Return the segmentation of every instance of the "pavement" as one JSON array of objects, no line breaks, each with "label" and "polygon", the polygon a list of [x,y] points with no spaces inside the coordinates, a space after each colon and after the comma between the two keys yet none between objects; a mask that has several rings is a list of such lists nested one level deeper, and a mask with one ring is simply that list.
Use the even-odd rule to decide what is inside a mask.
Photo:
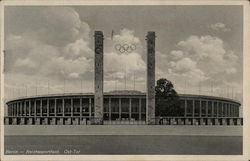
[{"label": "pavement", "polygon": [[4,130],[5,136],[26,135],[178,135],[201,136],[242,136],[243,132],[243,126],[204,126],[170,125],[166,126],[162,125],[5,125]]}]

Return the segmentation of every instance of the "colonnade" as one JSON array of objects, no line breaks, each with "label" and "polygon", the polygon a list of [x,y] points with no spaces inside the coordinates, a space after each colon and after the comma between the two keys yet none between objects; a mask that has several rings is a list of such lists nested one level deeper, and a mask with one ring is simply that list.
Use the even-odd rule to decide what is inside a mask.
[{"label": "colonnade", "polygon": [[182,101],[182,107],[184,103],[184,117],[227,117],[239,117],[239,107],[240,105],[236,103],[227,101],[217,100],[197,99],[185,99],[183,100]]},{"label": "colonnade", "polygon": [[[7,116],[20,116],[39,117],[60,116],[64,117],[85,116],[89,117],[94,116],[94,98],[90,96],[91,97],[77,97],[39,98],[19,100],[13,101],[8,103],[8,112]],[[185,98],[181,98],[181,108],[184,110],[181,116],[188,117],[239,117],[239,107],[240,105],[235,102],[231,101],[219,100],[199,99]],[[145,120],[146,102],[145,96],[139,96],[135,97],[129,96],[126,97],[122,96],[121,97],[117,96],[116,97],[106,96],[104,99],[104,120],[120,120],[124,118],[128,119]]]},{"label": "colonnade", "polygon": [[[73,97],[69,98],[41,98],[29,99],[25,100],[15,101],[8,103],[8,116],[15,116],[26,117],[24,116],[33,117],[58,117],[56,116],[63,117],[76,117],[74,116],[86,117],[86,116],[90,117],[94,116],[94,101],[93,97],[86,98],[84,97]],[[113,98],[109,97],[104,99],[104,116],[106,120],[114,120],[114,116],[116,120],[120,120],[124,119],[123,114],[127,114],[126,119],[131,120],[144,120],[145,118],[146,106],[146,102],[145,98],[138,98],[129,97],[131,98],[115,97]],[[137,115],[136,117],[133,115]]]}]

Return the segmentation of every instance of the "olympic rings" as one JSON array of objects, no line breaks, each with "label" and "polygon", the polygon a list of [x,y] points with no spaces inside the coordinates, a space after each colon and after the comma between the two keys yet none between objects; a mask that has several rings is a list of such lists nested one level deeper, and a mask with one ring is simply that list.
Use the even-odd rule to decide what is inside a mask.
[{"label": "olympic rings", "polygon": [[136,46],[137,45],[133,44],[128,45],[130,44],[126,44],[120,45],[122,44],[116,44],[115,47],[115,49],[121,53],[130,53],[135,50],[136,50]]}]

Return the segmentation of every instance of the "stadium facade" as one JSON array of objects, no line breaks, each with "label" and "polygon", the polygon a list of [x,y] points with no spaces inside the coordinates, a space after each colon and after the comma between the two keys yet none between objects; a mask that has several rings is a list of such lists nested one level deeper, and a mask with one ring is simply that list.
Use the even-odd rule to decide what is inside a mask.
[{"label": "stadium facade", "polygon": [[[5,118],[5,124],[16,125],[20,124],[35,125],[75,125],[94,124],[95,112],[95,105],[94,94],[89,93],[75,94],[51,95],[37,96],[17,99],[7,102],[7,115]],[[167,117],[162,120],[156,117],[156,124],[175,124],[198,125],[242,125],[242,120],[239,116],[239,111],[241,104],[235,100],[219,97],[199,95],[180,94],[181,110],[182,111],[180,115],[176,117]],[[146,94],[136,91],[114,91],[112,92],[104,93],[103,104],[104,105],[103,112],[103,116],[104,124],[146,124]]]},{"label": "stadium facade", "polygon": [[155,37],[156,39],[155,32],[148,32],[146,37],[147,45],[147,73],[146,77],[147,81],[146,88],[146,93],[125,91],[105,93],[103,91],[103,59],[104,55],[103,44],[104,37],[102,31],[95,31],[95,68],[94,93],[90,94],[69,94],[55,95],[39,96],[27,98],[21,98],[7,102],[7,115],[4,120],[5,124],[14,125],[18,124],[39,125],[49,125],[60,124],[64,125],[103,124],[116,123],[123,124],[174,124],[197,125],[242,125],[242,118],[239,118],[239,113],[240,103],[236,101],[224,98],[196,95],[180,95],[182,111],[179,117],[164,117],[166,118],[155,117]]}]

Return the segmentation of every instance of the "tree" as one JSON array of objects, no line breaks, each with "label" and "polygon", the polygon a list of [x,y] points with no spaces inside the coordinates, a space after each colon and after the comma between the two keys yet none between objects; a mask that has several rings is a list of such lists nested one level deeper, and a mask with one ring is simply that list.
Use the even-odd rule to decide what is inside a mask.
[{"label": "tree", "polygon": [[182,116],[180,115],[184,112],[181,109],[180,105],[180,101],[178,93],[175,91],[174,86],[171,81],[168,80],[164,78],[160,78],[162,79],[157,80],[157,84],[155,88],[156,94],[156,108],[155,115],[158,116]]}]

